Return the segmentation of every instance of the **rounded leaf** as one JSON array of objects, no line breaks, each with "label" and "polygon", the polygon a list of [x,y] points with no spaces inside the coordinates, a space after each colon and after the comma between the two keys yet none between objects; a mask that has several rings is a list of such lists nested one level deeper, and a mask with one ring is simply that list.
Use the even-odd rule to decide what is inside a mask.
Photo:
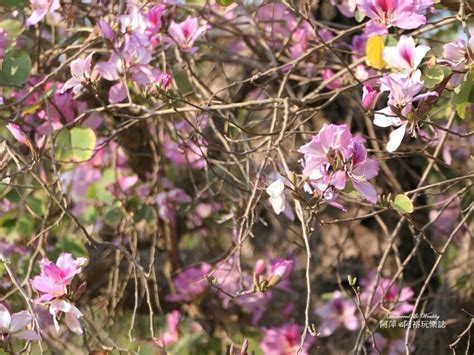
[{"label": "rounded leaf", "polygon": [[396,195],[392,203],[392,207],[402,214],[410,214],[414,211],[414,207],[412,202],[409,197],[404,194],[399,194],[397,195]]}]

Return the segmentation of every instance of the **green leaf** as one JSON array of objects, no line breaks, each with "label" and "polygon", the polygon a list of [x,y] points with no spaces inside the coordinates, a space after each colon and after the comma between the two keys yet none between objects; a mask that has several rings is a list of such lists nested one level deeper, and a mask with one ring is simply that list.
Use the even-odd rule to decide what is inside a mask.
[{"label": "green leaf", "polygon": [[360,11],[356,11],[355,14],[355,20],[359,23],[363,21],[365,17],[365,14]]},{"label": "green leaf", "polygon": [[471,72],[468,72],[465,76],[463,82],[457,87],[454,90],[453,102],[456,103],[461,103],[466,101],[469,96],[471,90],[472,84],[472,76]]},{"label": "green leaf", "polygon": [[84,246],[79,240],[70,238],[61,238],[56,245],[56,249],[62,251],[71,253],[75,257],[87,257],[88,255],[87,249]]},{"label": "green leaf", "polygon": [[11,7],[25,7],[28,5],[29,1],[27,0],[0,0],[0,6]]},{"label": "green leaf", "polygon": [[73,156],[75,161],[87,161],[92,157],[96,143],[96,136],[93,130],[89,128],[81,127],[76,127],[71,130],[71,144],[73,151]]},{"label": "green leaf", "polygon": [[104,216],[104,222],[108,225],[113,226],[118,224],[123,216],[123,212],[121,208],[115,205],[111,207],[107,208]]},{"label": "green leaf", "polygon": [[428,88],[433,88],[438,84],[442,82],[444,78],[444,69],[439,66],[435,66],[430,68],[426,68],[424,69],[422,78],[424,82],[424,86]]},{"label": "green leaf", "polygon": [[4,30],[6,32],[8,40],[13,40],[19,37],[23,31],[23,27],[22,22],[11,19],[5,19],[7,20],[0,21],[0,29]]},{"label": "green leaf", "polygon": [[225,7],[230,5],[235,1],[231,0],[217,0],[217,3],[220,5]]},{"label": "green leaf", "polygon": [[2,65],[2,69],[0,73],[0,81],[9,84],[13,85],[20,86],[26,82],[29,77],[31,69],[31,59],[25,51],[9,50],[6,54]]},{"label": "green leaf", "polygon": [[56,158],[61,161],[68,161],[81,162],[89,160],[92,157],[96,143],[96,135],[92,129],[83,127],[76,127],[70,130],[64,130],[60,131],[56,138]]},{"label": "green leaf", "polygon": [[34,197],[30,197],[26,199],[26,202],[29,208],[38,216],[44,216],[45,212],[45,208],[42,201],[38,198]]},{"label": "green leaf", "polygon": [[395,198],[392,203],[392,207],[402,214],[409,214],[413,212],[414,211],[414,207],[409,197],[404,194],[399,194],[395,196]]},{"label": "green leaf", "polygon": [[55,157],[57,160],[64,161],[68,161],[72,158],[71,137],[70,132],[67,130],[61,130],[56,137],[55,144]]}]

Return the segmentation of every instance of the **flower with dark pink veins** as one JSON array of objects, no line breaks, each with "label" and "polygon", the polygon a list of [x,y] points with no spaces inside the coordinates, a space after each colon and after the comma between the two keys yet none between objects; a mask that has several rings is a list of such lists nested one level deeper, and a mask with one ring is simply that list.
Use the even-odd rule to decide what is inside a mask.
[{"label": "flower with dark pink veins", "polygon": [[321,318],[322,322],[317,328],[322,336],[328,336],[334,333],[334,332],[338,327],[342,326],[351,331],[358,329],[360,325],[360,321],[356,314],[356,306],[353,300],[346,300],[340,291],[335,291],[330,301],[321,307],[317,309],[315,313]]},{"label": "flower with dark pink veins", "polygon": [[56,11],[61,7],[60,0],[30,0],[30,4],[33,9],[31,16],[26,20],[26,25],[34,25],[42,20],[46,16],[48,12],[52,13]]},{"label": "flower with dark pink veins", "polygon": [[168,32],[171,38],[178,46],[182,51],[188,53],[192,54],[196,52],[198,48],[194,46],[196,40],[206,32],[211,26],[207,24],[200,26],[199,23],[199,19],[188,16],[184,22],[178,23],[172,20],[168,30]]},{"label": "flower with dark pink veins", "polygon": [[211,265],[207,263],[204,263],[199,266],[189,268],[181,272],[173,278],[173,283],[176,289],[177,293],[168,295],[164,298],[168,301],[173,302],[190,302],[195,299],[204,292],[208,285],[207,281],[205,277],[212,269]]},{"label": "flower with dark pink veins", "polygon": [[377,176],[379,167],[376,161],[367,157],[364,141],[361,137],[353,137],[347,126],[343,125],[326,124],[310,142],[300,147],[299,152],[305,154],[301,162],[303,166],[302,175],[306,181],[305,188],[307,192],[320,195],[328,203],[338,208],[345,209],[336,200],[339,192],[345,189],[347,180],[351,180],[354,187],[366,200],[372,203],[377,203],[377,194],[372,184],[367,181]]},{"label": "flower with dark pink veins", "polygon": [[427,9],[433,5],[433,0],[427,0],[418,1],[412,0],[356,0],[357,8],[364,14],[370,18],[366,25],[365,32],[367,36],[383,35],[388,33],[388,28],[393,27],[404,29],[414,29],[426,24],[426,19],[425,14]]},{"label": "flower with dark pink veins", "polygon": [[422,60],[431,48],[425,45],[420,45],[416,46],[413,37],[402,35],[396,47],[385,47],[383,53],[383,59],[390,67],[406,74],[410,74],[417,70]]},{"label": "flower with dark pink veins", "polygon": [[[260,343],[260,347],[263,351],[265,355],[291,355],[296,354],[299,348],[302,329],[297,323],[288,323],[278,327],[270,328],[264,330],[264,337]],[[314,341],[314,337],[307,337],[299,354],[307,355]]]},{"label": "flower with dark pink veins", "polygon": [[42,339],[39,334],[32,330],[26,329],[33,320],[32,315],[27,311],[22,311],[15,313],[11,314],[10,312],[4,305],[0,304],[0,339],[4,340],[8,340],[10,337],[14,337],[18,339],[33,341],[38,341]]},{"label": "flower with dark pink veins", "polygon": [[40,260],[40,275],[34,277],[31,281],[31,287],[40,293],[40,297],[34,301],[38,303],[50,301],[63,296],[67,294],[67,287],[71,284],[73,277],[82,271],[81,266],[87,262],[87,258],[79,258],[75,259],[70,253],[62,253],[57,260],[55,264],[47,259]]}]

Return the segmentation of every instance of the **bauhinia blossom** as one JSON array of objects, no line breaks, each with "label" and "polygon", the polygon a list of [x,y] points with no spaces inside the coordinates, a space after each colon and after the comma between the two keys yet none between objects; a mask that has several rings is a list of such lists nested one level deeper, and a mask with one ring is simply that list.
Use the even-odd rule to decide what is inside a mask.
[{"label": "bauhinia blossom", "polygon": [[22,311],[15,313],[11,314],[5,306],[0,304],[0,331],[1,337],[5,340],[10,339],[8,338],[13,337],[24,340],[37,341],[41,339],[39,334],[32,330],[26,329],[33,319],[32,315],[27,311]]},{"label": "bauhinia blossom", "polygon": [[285,210],[286,203],[285,192],[285,184],[281,179],[276,180],[267,187],[266,191],[269,196],[270,204],[271,202],[272,207],[276,214],[279,214]]},{"label": "bauhinia blossom", "polygon": [[331,300],[323,306],[316,310],[316,314],[321,318],[322,322],[317,328],[322,336],[328,336],[334,333],[334,332],[338,327],[342,326],[351,331],[358,329],[360,325],[360,321],[356,314],[357,309],[355,303],[351,300],[346,300],[340,291],[335,291],[332,296]]},{"label": "bauhinia blossom", "polygon": [[33,9],[31,16],[26,20],[26,25],[34,25],[42,20],[46,16],[48,12],[52,13],[56,11],[61,7],[60,0],[30,0],[30,4]]},{"label": "bauhinia blossom", "polygon": [[79,319],[84,315],[79,311],[79,309],[69,302],[65,300],[55,300],[50,304],[49,311],[53,317],[54,325],[57,332],[59,332],[60,328],[58,321],[58,318],[64,313],[65,322],[66,326],[73,332],[79,335],[83,334]]},{"label": "bauhinia blossom", "polygon": [[41,274],[33,278],[31,281],[32,288],[41,294],[37,301],[38,302],[46,302],[64,296],[67,292],[67,287],[71,284],[73,277],[82,271],[81,266],[87,262],[87,258],[82,258],[74,259],[72,255],[68,253],[63,253],[58,257],[56,264],[47,259],[40,260],[40,266]]},{"label": "bauhinia blossom", "polygon": [[443,45],[443,58],[439,62],[450,67],[453,72],[450,82],[453,87],[457,87],[463,80],[464,74],[468,65],[474,61],[474,36],[471,36],[467,45],[465,41],[460,39],[450,43]]},{"label": "bauhinia blossom", "polygon": [[374,109],[380,95],[379,91],[374,89],[370,84],[367,84],[363,86],[362,102],[362,106],[367,110],[372,110]]},{"label": "bauhinia blossom", "polygon": [[381,127],[388,127],[393,126],[397,128],[391,132],[386,148],[388,152],[394,152],[400,145],[408,128],[413,131],[413,128],[407,126],[410,124],[408,117],[413,111],[413,103],[429,96],[437,95],[436,91],[423,94],[419,94],[423,87],[423,85],[419,79],[419,70],[410,80],[403,76],[389,75],[380,79],[381,87],[381,91],[390,91],[387,107],[374,113],[374,125]]},{"label": "bauhinia blossom", "polygon": [[413,37],[402,35],[396,47],[385,47],[383,53],[383,60],[392,68],[402,72],[402,73],[409,74],[413,73],[418,67],[422,60],[430,49],[430,47],[423,45],[416,46]]},{"label": "bauhinia blossom", "polygon": [[173,282],[176,289],[176,293],[165,296],[167,301],[176,302],[190,302],[196,298],[204,292],[208,285],[205,277],[212,269],[211,265],[207,263],[204,263],[199,266],[189,268],[181,272],[173,278]]},{"label": "bauhinia blossom", "polygon": [[375,282],[376,280],[375,273],[370,273],[368,278],[361,280],[361,284],[364,288],[360,296],[361,302],[365,307],[368,303],[372,293],[374,294],[370,306],[379,309],[384,309],[390,311],[392,314],[399,315],[411,312],[413,310],[414,306],[409,302],[414,295],[414,291],[409,287],[398,287],[397,283],[391,284],[391,279],[389,278],[381,277],[377,286],[375,289]]},{"label": "bauhinia blossom", "polygon": [[427,9],[433,5],[433,0],[427,0],[418,1],[412,0],[356,0],[357,8],[364,14],[370,18],[366,25],[365,32],[367,36],[383,35],[388,33],[388,28],[393,27],[404,29],[415,29],[426,23],[426,19],[425,14]]},{"label": "bauhinia blossom", "polygon": [[63,93],[71,88],[74,94],[78,94],[86,83],[92,79],[92,74],[91,63],[94,52],[93,52],[84,59],[80,58],[76,59],[71,62],[70,67],[72,78],[66,81],[66,82],[62,88],[62,93]]},{"label": "bauhinia blossom", "polygon": [[307,192],[320,194],[327,203],[339,208],[344,208],[336,200],[338,193],[346,188],[347,179],[351,181],[355,189],[361,194],[363,198],[372,203],[377,203],[377,193],[374,187],[368,180],[378,175],[379,167],[376,161],[367,157],[364,141],[361,137],[353,137],[347,126],[343,125],[326,124],[310,142],[300,148],[299,152],[305,154],[301,162],[303,166],[303,176],[306,180],[305,188]]},{"label": "bauhinia blossom", "polygon": [[288,323],[279,327],[266,329],[262,341],[260,342],[260,346],[265,355],[277,355],[296,354],[307,355],[314,341],[314,337],[307,337],[300,352],[298,352],[302,330],[298,324],[294,323]]},{"label": "bauhinia blossom", "polygon": [[168,30],[168,32],[173,41],[177,44],[180,49],[184,52],[192,54],[196,52],[199,48],[194,47],[195,41],[207,31],[210,27],[210,25],[199,26],[199,19],[188,16],[184,22],[178,23],[172,20]]},{"label": "bauhinia blossom", "polygon": [[10,123],[6,125],[6,127],[18,142],[25,145],[28,145],[28,138],[18,125],[13,123]]}]

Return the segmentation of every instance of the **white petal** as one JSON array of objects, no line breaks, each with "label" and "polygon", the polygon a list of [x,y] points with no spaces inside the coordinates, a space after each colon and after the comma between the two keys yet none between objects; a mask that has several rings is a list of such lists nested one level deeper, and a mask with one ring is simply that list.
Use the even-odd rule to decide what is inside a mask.
[{"label": "white petal", "polygon": [[0,329],[7,330],[9,330],[11,321],[11,317],[10,313],[6,307],[0,304]]},{"label": "white petal", "polygon": [[284,185],[283,181],[279,180],[277,180],[275,181],[267,187],[266,192],[272,197],[276,197],[283,193],[285,185]]},{"label": "white petal", "polygon": [[390,133],[389,140],[387,144],[386,148],[388,152],[394,152],[400,145],[405,135],[406,129],[406,124],[401,125],[401,126]]}]

